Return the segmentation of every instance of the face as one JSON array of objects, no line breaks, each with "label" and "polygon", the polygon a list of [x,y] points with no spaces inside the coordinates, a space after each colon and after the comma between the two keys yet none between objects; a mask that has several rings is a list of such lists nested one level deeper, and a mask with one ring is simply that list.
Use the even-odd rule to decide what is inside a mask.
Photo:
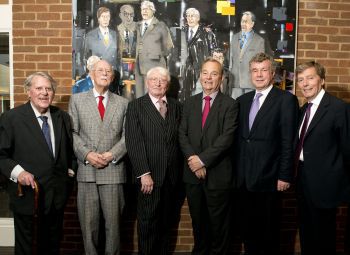
[{"label": "face", "polygon": [[111,66],[108,62],[101,60],[95,64],[94,70],[90,73],[92,73],[91,79],[92,77],[94,81],[94,86],[97,91],[99,92],[103,91],[107,91],[108,87],[112,81],[113,79],[113,70]]},{"label": "face", "polygon": [[311,67],[306,69],[302,72],[297,75],[297,83],[304,97],[309,101],[313,100],[318,94],[322,88],[325,82],[323,78],[322,80],[319,75],[317,73],[315,67]]},{"label": "face", "polygon": [[168,88],[168,83],[167,76],[165,75],[160,74],[159,72],[155,71],[150,74],[146,81],[146,83],[148,90],[149,94],[157,98],[161,98],[165,95]]},{"label": "face", "polygon": [[31,85],[27,92],[27,94],[33,106],[41,113],[45,113],[48,109],[54,97],[54,93],[53,89],[49,80],[41,76],[35,76],[32,80]]},{"label": "face", "polygon": [[192,13],[190,13],[186,15],[186,19],[189,27],[191,28],[197,26],[199,23],[200,18],[198,17],[199,16]]},{"label": "face", "polygon": [[267,88],[272,82],[274,75],[271,64],[269,60],[266,60],[262,62],[255,62],[251,63],[250,69],[251,77],[252,82],[256,89],[256,90],[261,91]]},{"label": "face", "polygon": [[209,95],[218,90],[221,84],[222,80],[221,68],[222,68],[220,63],[210,61],[205,63],[202,67],[202,69],[200,75],[200,80],[203,90],[203,92],[207,95]]},{"label": "face", "polygon": [[224,61],[224,57],[222,52],[218,53],[220,52],[214,52],[212,57],[216,60],[220,62],[222,65]]},{"label": "face", "polygon": [[154,13],[151,9],[147,7],[143,7],[141,10],[141,13],[143,20],[147,20],[152,18],[154,14]]},{"label": "face", "polygon": [[102,28],[107,28],[109,26],[110,18],[110,12],[103,12],[99,18],[98,19],[99,26],[104,27]]},{"label": "face", "polygon": [[133,23],[134,15],[134,11],[133,9],[129,7],[125,7],[123,11],[124,12],[121,12],[119,16],[121,19],[123,24],[129,26],[127,25],[131,25]]},{"label": "face", "polygon": [[247,33],[245,32],[250,32],[252,29],[254,25],[254,23],[251,19],[251,16],[249,15],[243,15],[241,21],[241,28],[242,32]]}]

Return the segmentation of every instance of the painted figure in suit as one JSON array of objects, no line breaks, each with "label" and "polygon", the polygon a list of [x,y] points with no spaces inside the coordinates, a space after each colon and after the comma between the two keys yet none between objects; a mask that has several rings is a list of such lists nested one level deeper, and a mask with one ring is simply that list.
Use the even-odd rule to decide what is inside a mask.
[{"label": "painted figure in suit", "polygon": [[77,176],[78,186],[78,193],[77,198],[79,219],[82,231],[84,241],[85,253],[91,255],[97,254],[98,239],[100,215],[100,209],[102,210],[105,221],[105,235],[106,239],[105,250],[105,254],[120,254],[120,217],[124,204],[123,185],[126,181],[126,176],[123,158],[126,153],[124,130],[124,122],[128,101],[123,98],[108,91],[108,87],[113,78],[113,70],[111,65],[105,60],[101,60],[94,65],[92,72],[94,81],[94,88],[86,92],[72,95],[69,105],[69,112],[73,121],[74,150],[78,160],[78,172]]},{"label": "painted figure in suit", "polygon": [[194,246],[192,254],[228,254],[229,242],[231,192],[233,187],[235,176],[231,158],[234,136],[238,123],[238,104],[231,97],[222,94],[219,90],[222,79],[222,65],[217,60],[210,58],[204,61],[201,69],[200,80],[204,92],[191,97],[185,101],[179,133],[179,140],[181,148],[186,160],[183,179],[186,186],[186,194],[192,221],[194,240]]},{"label": "painted figure in suit", "polygon": [[135,15],[133,6],[127,4],[121,6],[119,15],[120,19],[121,17],[122,23],[117,26],[119,41],[119,50],[120,58],[135,58],[136,50],[136,22],[134,22],[134,17]]},{"label": "painted figure in suit", "polygon": [[91,76],[92,75],[90,72],[93,68],[94,64],[96,64],[100,59],[99,57],[95,56],[90,56],[87,61],[87,67],[86,65],[87,72],[85,78],[83,78],[75,83],[72,88],[72,94],[74,94],[82,92],[87,91],[93,88],[93,84]]},{"label": "painted figure in suit", "polygon": [[100,26],[87,33],[84,43],[84,56],[85,62],[90,56],[94,55],[108,62],[112,65],[114,70],[118,70],[119,63],[118,52],[118,40],[116,32],[108,27],[110,23],[110,19],[111,15],[109,9],[105,7],[100,7],[97,12],[97,16],[99,25]]},{"label": "painted figure in suit", "polygon": [[240,192],[239,208],[242,208],[242,232],[245,250],[249,254],[279,254],[278,230],[278,191],[284,191],[288,189],[293,177],[293,142],[297,125],[298,107],[298,102],[296,97],[290,93],[276,88],[272,85],[275,68],[273,58],[265,53],[258,53],[251,59],[249,64],[252,82],[255,87],[255,91],[248,92],[237,99],[240,105],[238,140],[236,158],[238,173],[237,185]]},{"label": "painted figure in suit", "polygon": [[[56,83],[49,74],[42,72],[36,72],[29,76],[23,84],[29,98],[29,102],[6,112],[1,116],[0,129],[0,172],[12,180],[7,187],[10,199],[10,207],[13,211],[15,231],[15,255],[32,255],[33,233],[34,195],[35,180],[38,184],[40,192],[38,214],[40,218],[38,229],[37,248],[39,254],[59,254],[60,242],[62,231],[64,209],[69,193],[71,181],[69,175],[74,175],[73,168],[73,142],[69,115],[58,108],[51,105],[56,89]],[[23,196],[19,197],[17,193],[17,186],[22,184]]]},{"label": "painted figure in suit", "polygon": [[202,64],[206,58],[212,56],[213,49],[216,47],[216,38],[214,34],[210,29],[203,26],[199,24],[200,18],[200,14],[198,10],[194,8],[190,8],[186,10],[186,17],[187,25],[182,29],[181,46],[181,57],[183,69],[182,71],[183,81],[181,96],[181,100],[185,100],[192,95],[197,94],[201,92],[201,87],[197,81],[200,75],[200,71]]},{"label": "painted figure in suit", "polygon": [[169,86],[170,78],[168,70],[162,67],[154,67],[149,70],[146,77],[146,83],[148,90],[148,94],[131,102],[128,108],[126,119],[126,144],[128,153],[133,169],[133,174],[136,179],[138,185],[137,226],[139,254],[146,255],[169,254],[168,246],[169,238],[169,228],[170,224],[173,220],[173,216],[176,194],[178,191],[178,183],[180,174],[182,173],[181,154],[178,142],[178,128],[180,123],[181,111],[181,107],[180,103],[173,99],[166,96],[166,92]]},{"label": "painted figure in suit", "polygon": [[223,50],[219,48],[215,48],[213,51],[213,53],[212,57],[221,63],[223,67],[223,78],[222,82],[220,86],[220,91],[224,94],[230,96],[231,96],[234,83],[233,85],[234,78],[232,74],[224,65],[224,55]]},{"label": "painted figure in suit", "polygon": [[156,10],[153,3],[149,1],[143,1],[141,4],[141,9],[142,21],[138,22],[137,27],[137,35],[136,58],[136,66],[135,71],[136,85],[135,90],[137,99],[145,94],[145,76],[150,69],[157,66],[167,67],[167,57],[173,47],[173,44],[169,29],[164,22],[158,20],[154,15]]},{"label": "painted figure in suit", "polygon": [[247,11],[242,13],[241,22],[241,32],[234,34],[230,43],[230,65],[229,63],[230,70],[234,76],[234,86],[232,94],[232,97],[235,98],[247,92],[254,90],[254,85],[251,80],[249,69],[249,62],[251,58],[255,55],[260,52],[265,52],[265,40],[253,30],[256,19],[255,15],[251,11]]},{"label": "painted figure in suit", "polygon": [[298,65],[296,69],[297,83],[307,102],[301,109],[301,117],[299,123],[296,151],[297,183],[297,193],[300,221],[301,255],[308,255],[313,254],[328,255],[336,254],[336,208],[342,202],[350,202],[350,110],[348,104],[326,92],[323,88],[325,81],[325,68],[320,64],[312,61]]}]

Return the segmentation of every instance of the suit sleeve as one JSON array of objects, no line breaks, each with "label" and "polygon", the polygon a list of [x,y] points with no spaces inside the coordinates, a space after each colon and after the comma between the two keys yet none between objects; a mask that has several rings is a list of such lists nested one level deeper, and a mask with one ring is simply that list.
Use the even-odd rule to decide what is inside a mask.
[{"label": "suit sleeve", "polygon": [[235,133],[237,129],[238,125],[238,117],[239,105],[235,100],[234,103],[230,103],[226,112],[224,118],[223,128],[221,134],[217,137],[212,145],[198,155],[199,157],[205,165],[205,166],[209,167],[216,161],[219,156],[232,146],[234,139]]},{"label": "suit sleeve", "polygon": [[182,152],[186,159],[186,160],[191,156],[196,154],[194,149],[192,147],[189,138],[188,127],[189,117],[189,113],[191,106],[191,104],[187,103],[184,104],[180,125],[179,128],[179,142]]},{"label": "suit sleeve", "polygon": [[132,164],[135,176],[140,176],[148,172],[152,172],[148,164],[147,154],[146,149],[144,138],[142,132],[138,113],[135,104],[131,103],[128,108],[126,116],[125,132],[125,136],[126,146],[130,160]]},{"label": "suit sleeve", "polygon": [[338,134],[338,141],[340,145],[343,156],[345,169],[350,173],[350,104],[344,103],[344,107],[343,107],[342,111],[338,111],[337,114],[336,120],[338,120],[337,126]]},{"label": "suit sleeve", "polygon": [[281,120],[279,129],[280,131],[280,143],[281,152],[280,167],[278,175],[278,179],[289,182],[292,180],[293,165],[294,159],[294,152],[293,145],[294,137],[297,133],[298,117],[299,108],[297,98],[292,95],[287,95],[282,100],[280,112],[280,120]]},{"label": "suit sleeve", "polygon": [[117,162],[122,158],[124,157],[126,153],[125,136],[125,119],[127,108],[127,102],[123,110],[123,122],[122,133],[120,139],[110,150],[110,151],[113,155],[114,161]]}]

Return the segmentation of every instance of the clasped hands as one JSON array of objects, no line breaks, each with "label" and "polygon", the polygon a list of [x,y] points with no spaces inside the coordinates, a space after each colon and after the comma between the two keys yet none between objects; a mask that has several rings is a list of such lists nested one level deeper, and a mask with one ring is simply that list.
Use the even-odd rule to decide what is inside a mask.
[{"label": "clasped hands", "polygon": [[206,175],[206,169],[203,165],[201,161],[197,155],[193,155],[188,158],[188,165],[191,170],[196,176],[199,179],[205,179]]},{"label": "clasped hands", "polygon": [[92,151],[87,154],[86,159],[92,166],[96,168],[101,169],[105,167],[113,160],[113,156],[111,152],[105,152],[101,154],[102,153],[92,152]]}]

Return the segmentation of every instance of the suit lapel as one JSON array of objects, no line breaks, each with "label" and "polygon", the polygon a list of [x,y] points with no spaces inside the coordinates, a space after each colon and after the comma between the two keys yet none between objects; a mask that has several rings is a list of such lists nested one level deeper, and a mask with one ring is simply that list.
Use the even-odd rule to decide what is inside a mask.
[{"label": "suit lapel", "polygon": [[91,118],[93,118],[100,126],[102,123],[102,122],[98,109],[96,99],[94,96],[92,88],[91,91],[90,89],[86,95],[86,104],[85,104],[88,109],[88,113],[89,111],[91,114]]},{"label": "suit lapel", "polygon": [[253,92],[249,92],[249,93],[247,96],[247,102],[245,103],[243,103],[241,111],[242,116],[244,125],[242,129],[244,132],[245,137],[247,137],[248,136],[250,131],[249,130],[249,114],[252,103],[254,98],[255,92],[256,91],[251,91]]},{"label": "suit lapel", "polygon": [[104,130],[108,130],[107,129],[111,122],[115,113],[116,113],[117,109],[119,109],[117,100],[116,99],[112,94],[113,93],[108,92],[108,100],[104,117],[102,124]]},{"label": "suit lapel", "polygon": [[150,119],[160,130],[164,128],[163,123],[164,125],[164,120],[154,105],[151,99],[147,93],[143,98],[144,110],[145,108],[146,113]]},{"label": "suit lapel", "polygon": [[53,127],[55,139],[55,159],[59,158],[58,157],[60,146],[61,137],[62,133],[62,124],[63,120],[61,115],[59,111],[56,108],[55,110],[51,110],[50,112],[52,120]]},{"label": "suit lapel", "polygon": [[327,112],[328,111],[329,101],[329,95],[326,93],[325,93],[321,101],[319,106],[316,111],[309,125],[305,135],[305,139],[312,130],[322,118]]},{"label": "suit lapel", "polygon": [[[147,29],[143,35],[144,38],[149,32],[153,30],[158,22],[158,21],[154,16],[153,18],[150,24],[149,24]],[[141,33],[142,35],[142,32]]]},{"label": "suit lapel", "polygon": [[213,121],[212,121],[214,117],[215,116],[217,115],[221,106],[222,100],[222,96],[223,96],[221,92],[218,92],[218,93],[211,107],[205,123],[203,129],[203,134],[206,131]]}]

